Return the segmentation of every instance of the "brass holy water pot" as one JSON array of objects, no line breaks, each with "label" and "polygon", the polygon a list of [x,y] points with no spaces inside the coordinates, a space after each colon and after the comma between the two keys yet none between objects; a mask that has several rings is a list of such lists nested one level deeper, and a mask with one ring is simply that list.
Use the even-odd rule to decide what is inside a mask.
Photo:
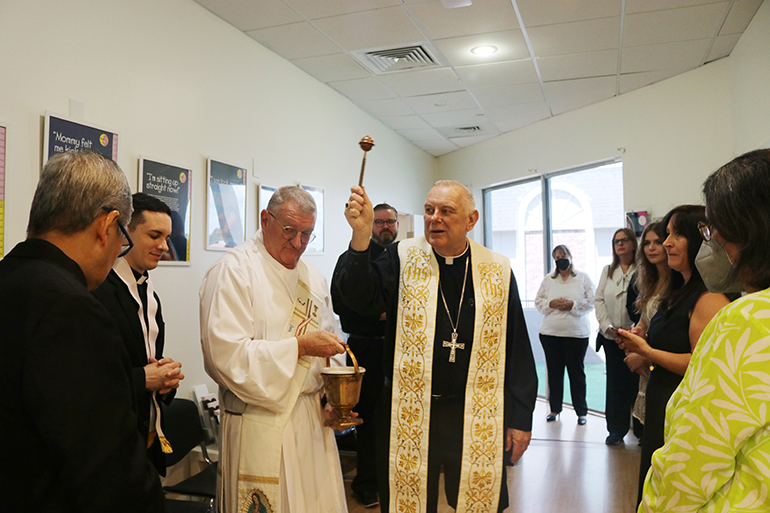
[{"label": "brass holy water pot", "polygon": [[361,424],[363,420],[356,417],[351,417],[350,413],[359,401],[362,379],[366,368],[359,368],[357,361],[351,350],[346,346],[347,351],[354,363],[354,367],[331,367],[327,357],[327,366],[321,370],[328,404],[333,407],[332,417],[323,421],[326,426],[343,429]]}]

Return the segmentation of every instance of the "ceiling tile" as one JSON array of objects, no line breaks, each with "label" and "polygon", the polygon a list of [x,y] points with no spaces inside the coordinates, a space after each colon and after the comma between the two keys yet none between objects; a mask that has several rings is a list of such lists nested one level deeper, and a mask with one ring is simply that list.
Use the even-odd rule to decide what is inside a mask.
[{"label": "ceiling tile", "polygon": [[426,36],[418,29],[402,6],[348,14],[315,20],[314,24],[343,48],[348,51],[405,45],[425,40]]},{"label": "ceiling tile", "polygon": [[501,122],[514,122],[518,121],[522,122],[521,126],[543,119],[550,117],[551,113],[547,104],[543,101],[534,103],[517,105],[500,106],[488,109],[485,109],[488,119],[499,126]]},{"label": "ceiling tile", "polygon": [[384,84],[401,97],[405,97],[457,91],[463,88],[457,77],[451,69],[445,68],[433,69],[380,75],[379,78]]},{"label": "ceiling tile", "polygon": [[288,60],[339,53],[341,49],[307,22],[303,22],[246,32],[247,35],[274,52]]},{"label": "ceiling tile", "polygon": [[719,36],[717,37],[706,60],[708,62],[727,56],[730,54],[740,38],[742,34],[729,34],[731,35]]},{"label": "ceiling tile", "polygon": [[483,135],[499,135],[500,133],[496,125],[484,117],[476,118],[472,123],[458,123],[449,126],[439,127],[438,130],[447,137],[454,142],[461,137],[475,137]]},{"label": "ceiling tile", "polygon": [[[471,65],[483,63],[517,60],[529,57],[529,52],[520,29],[502,32],[496,32],[478,35],[436,40],[435,44],[453,66]],[[481,45],[489,45],[497,47],[498,51],[488,56],[480,56],[473,54],[470,50]]]},{"label": "ceiling tile", "polygon": [[407,115],[403,116],[380,116],[379,119],[395,130],[412,129],[418,129],[429,128],[429,125],[419,117],[414,115]]},{"label": "ceiling tile", "polygon": [[[404,104],[402,100],[398,99],[385,99],[381,100],[360,100],[355,103],[368,112],[378,117],[381,116],[401,116],[414,115],[414,111]],[[407,128],[424,128],[422,127],[404,127]]]},{"label": "ceiling tile", "polygon": [[429,153],[437,157],[449,153],[458,149],[458,146],[445,139],[444,140],[428,141],[420,141],[414,142],[414,144]]},{"label": "ceiling tile", "polygon": [[545,56],[569,54],[614,49],[619,48],[619,35],[620,17],[598,19],[528,28],[527,31],[535,54],[539,57]]},{"label": "ceiling tile", "polygon": [[593,19],[620,16],[621,12],[621,2],[614,0],[516,0],[524,26],[528,28],[543,25],[548,25]]},{"label": "ceiling tile", "polygon": [[460,67],[456,68],[457,72],[469,88],[479,87],[521,84],[538,82],[538,78],[533,64],[531,59],[523,59],[523,60],[498,63],[494,63]]},{"label": "ceiling tile", "polygon": [[663,71],[658,71],[635,73],[625,74],[620,76],[619,85],[620,94],[624,94],[629,92],[666,79],[677,74],[676,71],[670,70],[665,70]]},{"label": "ceiling tile", "polygon": [[[404,98],[403,102],[411,107],[418,114],[436,113],[475,108],[479,106],[469,92],[465,91],[459,91],[457,92],[445,93]],[[437,103],[445,105],[436,106]]]},{"label": "ceiling tile", "polygon": [[662,44],[631,47],[623,49],[621,73],[627,73],[647,71],[670,70],[682,72],[696,68],[702,64],[711,44],[711,39],[701,39],[703,40],[686,41]]},{"label": "ceiling tile", "polygon": [[466,147],[483,141],[499,135],[500,134],[487,134],[489,135],[484,135],[464,137],[454,137],[449,140],[460,147]]},{"label": "ceiling tile", "polygon": [[493,107],[529,103],[540,102],[544,101],[542,89],[539,83],[531,83],[526,84],[492,87],[478,88],[471,91],[483,109],[487,109]]},{"label": "ceiling tile", "polygon": [[551,81],[612,75],[617,73],[617,49],[601,51],[543,57],[538,58],[537,62],[543,81]]},{"label": "ceiling tile", "polygon": [[518,129],[536,122],[551,117],[550,111],[544,103],[539,104],[533,104],[532,108],[523,111],[515,116],[514,116],[494,122],[498,129],[503,133]]},{"label": "ceiling tile", "polygon": [[416,129],[398,130],[396,131],[411,141],[440,140],[445,139],[442,135],[434,129],[430,128],[431,129]]},{"label": "ceiling tile", "polygon": [[626,15],[643,12],[658,11],[685,7],[699,5],[714,3],[716,0],[626,0],[626,6],[625,11]]},{"label": "ceiling tile", "polygon": [[556,115],[583,107],[615,96],[616,84],[616,77],[607,77],[580,79],[545,83],[546,93],[552,112]]},{"label": "ceiling tile", "polygon": [[473,109],[425,114],[420,116],[431,125],[436,127],[472,126],[486,121],[485,117],[481,109]]},{"label": "ceiling tile", "polygon": [[327,83],[332,87],[351,99],[355,101],[364,100],[377,100],[381,99],[394,98],[394,95],[383,86],[375,78],[359,79]]},{"label": "ceiling tile", "polygon": [[360,65],[346,54],[331,55],[291,60],[291,62],[317,79],[323,82],[339,81],[360,78],[370,77],[371,73]]},{"label": "ceiling tile", "polygon": [[303,16],[309,19],[314,19],[334,16],[398,5],[398,0],[336,0],[332,1],[310,0],[284,0],[286,4],[292,7]]},{"label": "ceiling tile", "polygon": [[433,0],[409,5],[408,9],[412,12],[416,21],[435,39],[492,32],[517,28],[518,22],[510,0],[478,0],[468,7],[449,9],[443,7],[439,0]]},{"label": "ceiling tile", "polygon": [[762,0],[737,0],[733,5],[720,31],[720,35],[737,34],[742,34],[751,21],[762,3]]},{"label": "ceiling tile", "polygon": [[713,4],[628,15],[625,18],[623,47],[637,46],[670,42],[710,38],[715,35],[723,19],[728,2],[722,2]]},{"label": "ceiling tile", "polygon": [[240,30],[246,31],[303,21],[302,17],[280,0],[194,0],[199,4]]}]

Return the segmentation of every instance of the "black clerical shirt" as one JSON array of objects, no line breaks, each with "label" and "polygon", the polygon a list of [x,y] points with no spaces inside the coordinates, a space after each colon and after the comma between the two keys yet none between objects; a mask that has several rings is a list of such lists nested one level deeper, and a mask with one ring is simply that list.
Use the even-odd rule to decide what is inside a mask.
[{"label": "black clerical shirt", "polygon": [[[392,379],[397,320],[400,264],[396,242],[376,260],[370,261],[368,251],[361,252],[350,249],[341,257],[332,284],[348,306],[363,315],[386,310],[387,314],[383,368],[386,378]],[[537,379],[535,366],[515,278],[511,272],[506,338],[505,381],[505,427],[531,432],[532,418],[537,391]],[[436,322],[436,336],[434,343],[432,395],[464,395],[469,365],[475,312],[472,270],[469,266],[465,296],[458,326],[458,342],[466,344],[465,349],[456,349],[456,363],[448,363],[450,348],[443,348],[443,341],[451,341],[452,328],[439,294]],[[434,253],[439,262],[441,284],[453,319],[457,319],[457,309],[461,292],[466,258],[471,254],[469,250],[462,256],[454,258],[453,265],[447,265],[442,257]]]}]

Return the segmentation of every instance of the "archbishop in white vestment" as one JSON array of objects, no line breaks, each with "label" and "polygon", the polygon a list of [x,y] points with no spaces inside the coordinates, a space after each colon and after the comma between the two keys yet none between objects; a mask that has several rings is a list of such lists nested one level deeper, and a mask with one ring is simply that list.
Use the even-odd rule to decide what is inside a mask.
[{"label": "archbishop in white vestment", "polygon": [[[319,271],[299,258],[312,234],[312,224],[302,232],[303,214],[289,198],[289,204],[270,205],[262,213],[262,227],[253,238],[228,252],[207,272],[200,290],[200,314],[202,345],[206,372],[220,385],[221,405],[223,409],[221,475],[219,486],[219,512],[226,513],[262,511],[306,513],[347,512],[338,453],[332,430],[323,426],[323,413],[320,405],[323,383],[320,372],[324,364],[322,357],[303,355],[298,336],[315,331],[329,337],[337,331],[326,281]],[[336,346],[332,353],[342,352]]]}]

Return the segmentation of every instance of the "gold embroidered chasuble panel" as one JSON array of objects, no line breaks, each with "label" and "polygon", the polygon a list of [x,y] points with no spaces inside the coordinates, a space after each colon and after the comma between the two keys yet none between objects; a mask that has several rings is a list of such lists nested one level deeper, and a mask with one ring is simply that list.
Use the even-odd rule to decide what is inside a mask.
[{"label": "gold embroidered chasuble panel", "polygon": [[[253,406],[247,406],[240,432],[240,457],[237,487],[238,503],[238,513],[250,513],[254,511],[276,512],[281,511],[280,496],[280,469],[283,434],[287,423],[311,366],[311,357],[303,356],[297,361],[297,366],[285,404],[280,413],[277,413]],[[318,331],[321,327],[323,300],[302,279],[306,277],[302,273],[297,285],[294,306],[283,333],[281,339],[297,336]]]},{"label": "gold embroidered chasuble panel", "polygon": [[[398,311],[394,359],[389,472],[393,482],[390,495],[390,510],[400,513],[423,513],[427,506],[427,476],[433,352],[436,314],[439,302],[439,264],[424,236],[400,242],[398,247],[400,264]],[[496,512],[503,469],[502,457],[505,434],[503,414],[506,330],[510,276],[510,260],[469,240],[476,309],[472,349],[465,394],[462,465],[457,512]]]}]

